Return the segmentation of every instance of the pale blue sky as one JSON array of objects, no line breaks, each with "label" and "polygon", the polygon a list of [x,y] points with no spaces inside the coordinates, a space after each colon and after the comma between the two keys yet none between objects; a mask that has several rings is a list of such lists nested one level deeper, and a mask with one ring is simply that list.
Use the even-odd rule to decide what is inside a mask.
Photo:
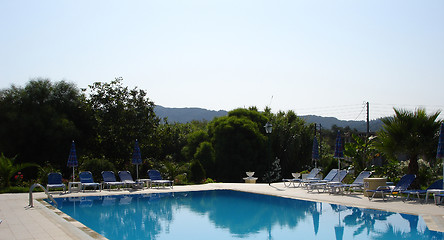
[{"label": "pale blue sky", "polygon": [[275,1],[253,0],[203,0],[113,1],[105,0],[83,1],[34,0],[24,1],[0,0],[0,88],[8,88],[12,83],[22,86],[31,79],[39,77],[73,82],[82,88],[97,81],[106,82],[122,76],[126,85],[146,90],[150,99],[156,104],[168,107],[198,107],[216,110],[229,110],[239,107],[257,106],[261,110],[268,105],[275,111],[293,110],[298,114],[313,114],[337,117],[341,119],[364,120],[364,115],[360,113],[364,102],[370,102],[371,119],[392,113],[392,106],[412,109],[424,105],[429,112],[444,108],[444,1],[387,1],[279,0]]}]

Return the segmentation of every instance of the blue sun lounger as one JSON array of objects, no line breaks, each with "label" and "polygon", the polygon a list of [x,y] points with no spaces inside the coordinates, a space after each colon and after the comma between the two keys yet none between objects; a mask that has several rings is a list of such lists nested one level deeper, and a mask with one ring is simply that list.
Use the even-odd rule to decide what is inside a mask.
[{"label": "blue sun lounger", "polygon": [[163,180],[161,175],[159,171],[155,170],[148,170],[148,174],[151,181],[151,185],[158,185],[156,186],[162,185],[164,186],[168,184],[172,189],[173,187],[173,181],[169,180]]},{"label": "blue sun lounger", "polygon": [[119,190],[119,188],[125,184],[122,182],[117,181],[115,175],[113,171],[102,171],[101,175],[102,173],[104,187],[108,186],[109,191],[111,188],[111,186],[117,186]]},{"label": "blue sun lounger", "polygon": [[367,193],[374,193],[372,194],[368,194],[369,201],[370,200],[372,200],[376,194],[380,194],[385,202],[385,195],[389,194],[388,195],[388,199],[389,199],[391,195],[394,199],[395,198],[401,194],[401,192],[407,190],[411,183],[415,180],[416,176],[412,174],[405,174],[400,180],[394,187],[386,186],[380,186],[375,190],[366,190]]},{"label": "blue sun lounger", "polygon": [[333,171],[338,169],[333,169],[326,177],[325,179],[320,182],[311,183],[307,185],[307,191],[313,191],[315,188],[319,193],[321,189],[324,193],[327,190],[331,189],[334,185],[342,184],[343,179],[345,178],[348,173],[347,170]]},{"label": "blue sun lounger", "polygon": [[81,184],[81,188],[83,191],[84,192],[86,187],[94,187],[95,191],[96,190],[98,186],[101,192],[101,184],[99,183],[94,182],[93,179],[92,173],[89,171],[85,171],[87,172],[81,172],[79,175],[80,180]]},{"label": "blue sun lounger", "polygon": [[337,174],[339,170],[337,169],[333,169],[323,178],[325,179],[316,179],[318,178],[313,179],[309,179],[303,180],[304,187],[307,188],[308,191],[310,191],[311,187],[312,184],[319,183],[324,183],[328,182],[333,181]]},{"label": "blue sun lounger", "polygon": [[66,194],[66,187],[62,180],[62,175],[59,173],[49,173],[48,176],[48,182],[46,187],[49,192],[50,187],[51,188],[63,188],[63,190]]},{"label": "blue sun lounger", "polygon": [[433,183],[425,190],[406,190],[401,192],[408,195],[407,196],[405,200],[409,200],[411,194],[412,195],[416,195],[418,199],[420,199],[420,195],[426,195],[428,190],[435,189],[443,189],[443,181],[444,180],[441,179],[437,180]]},{"label": "blue sun lounger", "polygon": [[350,194],[353,189],[358,189],[356,188],[363,189],[364,185],[364,178],[367,178],[371,176],[373,172],[369,171],[362,171],[356,178],[353,183],[349,184],[341,184],[332,186],[331,193],[338,192],[343,193],[347,190],[348,190]]},{"label": "blue sun lounger", "polygon": [[120,179],[126,186],[130,185],[134,188],[140,189],[138,188],[143,188],[143,184],[142,182],[134,181],[130,172],[128,171],[119,171],[118,174]]}]

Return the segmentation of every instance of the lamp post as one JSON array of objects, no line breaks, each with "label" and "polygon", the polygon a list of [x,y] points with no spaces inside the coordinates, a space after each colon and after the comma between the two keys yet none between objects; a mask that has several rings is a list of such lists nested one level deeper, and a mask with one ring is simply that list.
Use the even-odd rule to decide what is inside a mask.
[{"label": "lamp post", "polygon": [[268,136],[268,146],[269,150],[268,152],[270,160],[269,161],[269,176],[268,180],[270,186],[271,184],[271,157],[272,159],[271,152],[271,143],[270,136],[272,132],[272,124],[269,122],[267,122],[264,127],[266,132]]},{"label": "lamp post", "polygon": [[271,134],[272,132],[272,124],[269,122],[267,122],[264,127],[267,134]]}]

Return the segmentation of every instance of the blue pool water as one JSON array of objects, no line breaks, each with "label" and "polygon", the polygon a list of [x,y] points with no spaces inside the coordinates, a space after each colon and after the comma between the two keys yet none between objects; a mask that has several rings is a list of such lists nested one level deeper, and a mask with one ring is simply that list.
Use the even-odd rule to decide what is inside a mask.
[{"label": "blue pool water", "polygon": [[60,198],[56,199],[60,210],[109,239],[246,239],[391,239],[443,239],[443,233],[428,230],[422,218],[414,215],[403,214],[358,208],[348,207],[332,204],[283,198],[271,196],[226,190],[173,193],[156,193],[148,194],[90,197]]}]

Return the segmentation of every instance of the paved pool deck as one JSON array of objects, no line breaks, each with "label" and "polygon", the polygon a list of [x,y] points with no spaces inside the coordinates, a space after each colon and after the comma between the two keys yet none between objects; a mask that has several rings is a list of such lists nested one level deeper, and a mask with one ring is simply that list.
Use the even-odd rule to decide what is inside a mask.
[{"label": "paved pool deck", "polygon": [[[205,190],[226,189],[278,196],[283,197],[316,201],[339,204],[348,206],[374,209],[418,215],[422,216],[426,223],[429,229],[444,232],[444,206],[434,204],[433,199],[429,199],[429,203],[424,203],[417,201],[408,201],[404,202],[399,199],[392,199],[385,202],[378,198],[370,201],[360,193],[340,195],[314,192],[309,194],[305,189],[299,188],[286,188],[283,183],[274,183],[270,186],[266,184],[224,183],[212,183],[212,184],[181,186],[176,186],[172,189],[168,188],[148,189],[134,191],[130,190],[121,190],[87,191],[84,193],[78,193],[62,194],[59,192],[53,192],[54,197],[104,196],[108,195],[168,192],[197,191]],[[0,194],[0,221],[0,240],[5,239],[11,240],[18,239],[61,239],[107,239],[90,229],[40,200],[47,196],[43,193],[33,193],[34,201],[34,208],[28,208],[29,198],[29,193],[11,194]]]}]

